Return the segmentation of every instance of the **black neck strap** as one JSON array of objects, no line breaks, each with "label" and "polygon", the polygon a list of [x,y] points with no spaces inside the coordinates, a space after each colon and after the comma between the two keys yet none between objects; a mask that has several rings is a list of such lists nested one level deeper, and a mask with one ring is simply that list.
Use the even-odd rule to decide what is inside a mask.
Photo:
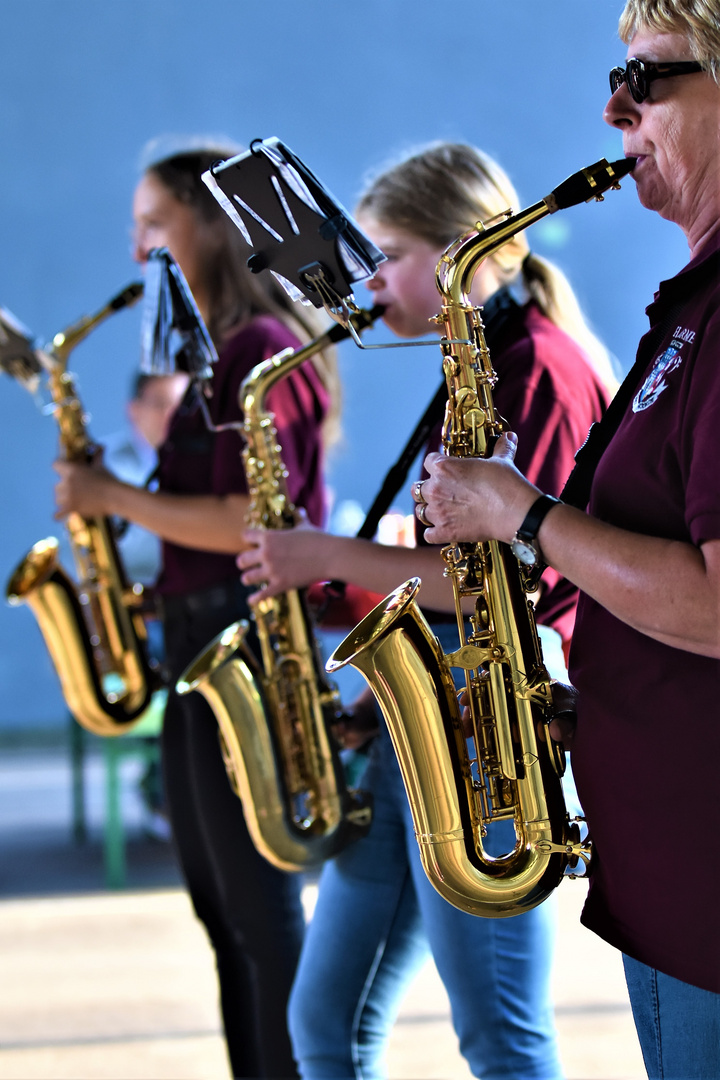
[{"label": "black neck strap", "polygon": [[639,349],[636,360],[609,405],[601,420],[592,425],[585,441],[575,455],[575,465],[560,495],[561,502],[585,510],[589,502],[591,486],[598,464],[619,426],[631,402],[651,357],[675,322],[686,301],[682,299],[671,306],[665,317],[654,328],[643,347]]},{"label": "black neck strap", "polygon": [[702,280],[720,271],[720,252],[716,251],[699,265],[683,275],[682,295],[678,296],[668,309],[666,315],[654,327],[639,350],[636,360],[600,422],[592,426],[585,442],[576,455],[576,464],[561,494],[562,501],[584,510],[588,505],[592,481],[599,462],[628,408],[649,361],[676,324],[700,273]]}]

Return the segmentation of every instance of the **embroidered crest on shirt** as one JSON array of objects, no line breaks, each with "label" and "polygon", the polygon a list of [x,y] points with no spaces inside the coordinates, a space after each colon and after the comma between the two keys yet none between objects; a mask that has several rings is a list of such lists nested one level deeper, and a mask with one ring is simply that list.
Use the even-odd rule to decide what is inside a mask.
[{"label": "embroidered crest on shirt", "polygon": [[685,342],[678,337],[674,337],[667,349],[655,361],[650,373],[633,400],[632,409],[635,413],[642,411],[653,405],[663,391],[667,389],[668,383],[665,378],[681,365],[683,357],[679,354]]}]

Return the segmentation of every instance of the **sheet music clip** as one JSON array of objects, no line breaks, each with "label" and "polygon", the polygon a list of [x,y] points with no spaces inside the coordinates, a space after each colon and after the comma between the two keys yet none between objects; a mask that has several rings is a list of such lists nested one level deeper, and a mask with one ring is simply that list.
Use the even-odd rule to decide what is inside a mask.
[{"label": "sheet music clip", "polygon": [[4,371],[19,382],[34,396],[37,392],[43,370],[49,370],[52,366],[52,360],[39,349],[33,346],[31,333],[7,309],[0,307],[0,370]]},{"label": "sheet music clip", "polygon": [[178,371],[187,372],[193,381],[206,381],[212,378],[212,365],[217,359],[217,353],[183,273],[166,248],[152,250],[148,256],[146,267],[141,332],[140,368],[145,374],[158,375],[172,374]]},{"label": "sheet music clip", "polygon": [[353,295],[353,285],[372,276],[385,257],[308,168],[277,138],[254,140],[249,151],[213,165],[202,177],[211,192],[240,231],[252,250],[247,265],[254,274],[269,269],[294,300],[324,308],[335,321],[347,325],[351,311],[357,310]]}]

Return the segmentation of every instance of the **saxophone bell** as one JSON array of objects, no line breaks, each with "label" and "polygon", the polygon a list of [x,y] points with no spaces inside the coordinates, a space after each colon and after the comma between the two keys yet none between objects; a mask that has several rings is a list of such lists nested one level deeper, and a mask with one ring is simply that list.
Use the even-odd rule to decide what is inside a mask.
[{"label": "saxophone bell", "polygon": [[[147,658],[145,624],[141,612],[143,587],[128,583],[116,546],[110,521],[106,518],[83,518],[73,513],[66,523],[78,577],[76,585],[59,564],[57,538],[49,537],[36,543],[10,576],[5,595],[11,605],[27,604],[34,614],[60,680],[63,695],[70,712],[81,725],[98,736],[119,735],[127,732],[146,710],[159,681]],[[36,351],[39,369],[46,372],[53,404],[51,409],[59,427],[61,449],[69,460],[88,461],[93,447],[86,426],[86,416],[67,368],[67,359],[77,344],[110,315],[134,303],[143,293],[142,283],[133,283],[121,291],[94,315],[84,317],[56,335],[48,348]]]},{"label": "saxophone bell", "polygon": [[[582,857],[578,825],[563,821],[564,807],[561,784],[546,747],[526,730],[536,720],[528,708],[519,708],[516,720],[533,749],[522,753],[522,777],[509,782],[497,760],[490,765],[486,751],[484,763],[468,748],[450,665],[416,601],[421,582],[415,577],[399,587],[366,616],[334,652],[326,667],[333,673],[349,663],[362,674],[378,701],[391,737],[413,813],[415,832],[425,873],[438,892],[451,904],[472,914],[488,917],[507,917],[529,910],[544,900],[559,883],[567,867]],[[514,849],[498,857],[488,854],[482,842],[495,821],[513,820],[517,840]],[[491,722],[490,702],[485,699],[485,724]]]},{"label": "saxophone bell", "polygon": [[[250,625],[244,620],[230,626],[217,636],[183,673],[175,688],[180,695],[196,691],[205,697],[217,720],[223,757],[232,788],[241,799],[249,831],[257,850],[273,865],[285,871],[306,871],[321,864],[368,831],[372,814],[367,795],[346,788],[342,765],[322,708],[329,702],[313,700],[314,684],[307,679],[300,683],[284,671],[284,686],[270,688],[245,640]],[[320,716],[313,712],[313,704],[321,709]]]}]

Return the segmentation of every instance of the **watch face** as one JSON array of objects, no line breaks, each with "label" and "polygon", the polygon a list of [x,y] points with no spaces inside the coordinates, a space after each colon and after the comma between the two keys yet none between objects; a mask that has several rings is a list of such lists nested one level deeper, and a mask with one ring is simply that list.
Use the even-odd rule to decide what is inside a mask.
[{"label": "watch face", "polygon": [[517,539],[513,539],[510,546],[513,553],[518,560],[522,565],[530,567],[535,566],[538,560],[538,553],[531,543]]}]

